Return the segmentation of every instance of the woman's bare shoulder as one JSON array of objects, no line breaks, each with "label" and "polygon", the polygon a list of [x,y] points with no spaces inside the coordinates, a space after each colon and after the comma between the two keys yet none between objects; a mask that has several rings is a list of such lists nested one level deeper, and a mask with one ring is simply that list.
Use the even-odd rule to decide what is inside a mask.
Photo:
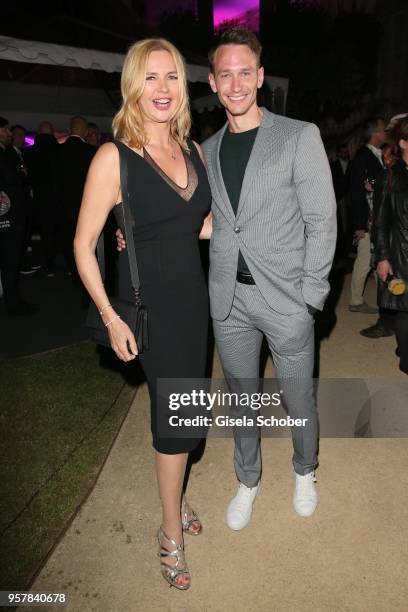
[{"label": "woman's bare shoulder", "polygon": [[97,161],[98,164],[104,165],[108,165],[117,164],[119,155],[118,150],[115,144],[111,142],[107,142],[100,146],[97,151],[94,157],[94,161]]}]

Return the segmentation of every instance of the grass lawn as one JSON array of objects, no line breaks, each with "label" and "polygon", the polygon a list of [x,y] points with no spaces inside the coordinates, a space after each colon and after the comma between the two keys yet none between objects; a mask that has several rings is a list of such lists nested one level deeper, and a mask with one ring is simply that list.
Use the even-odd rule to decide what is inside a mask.
[{"label": "grass lawn", "polygon": [[95,479],[134,396],[136,388],[125,381],[120,371],[101,367],[100,358],[93,343],[85,342],[34,356],[0,362],[0,487],[0,590],[19,590],[26,588],[32,576],[94,483]]}]

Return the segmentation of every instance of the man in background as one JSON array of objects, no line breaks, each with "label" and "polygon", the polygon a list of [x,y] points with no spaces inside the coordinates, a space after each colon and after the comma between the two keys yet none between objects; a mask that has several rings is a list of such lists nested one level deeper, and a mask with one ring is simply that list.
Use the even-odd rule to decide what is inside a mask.
[{"label": "man in background", "polygon": [[101,134],[98,125],[94,123],[89,122],[88,125],[88,134],[86,140],[87,143],[92,146],[98,149],[101,143]]},{"label": "man in background", "polygon": [[351,290],[349,310],[356,313],[371,314],[377,313],[377,309],[369,306],[364,300],[363,295],[367,277],[371,269],[371,241],[370,236],[372,220],[372,194],[375,187],[375,183],[379,178],[383,170],[382,147],[386,141],[385,123],[383,117],[374,117],[366,120],[363,129],[364,144],[357,152],[350,165],[350,208],[354,241],[357,246],[357,256],[354,263],[351,281]]},{"label": "man in background", "polygon": [[12,141],[12,136],[7,119],[0,117],[0,271],[6,309],[9,315],[32,315],[37,309],[22,299],[20,292],[19,270],[22,253],[26,223],[25,187],[22,175],[17,169],[12,157],[7,151]]},{"label": "man in background", "polygon": [[47,277],[53,277],[55,273],[56,241],[57,237],[57,197],[55,181],[56,163],[59,150],[59,146],[54,134],[53,125],[47,121],[42,121],[39,126],[34,145],[27,149],[26,156],[29,178],[33,193],[33,205],[34,215],[40,227],[41,239],[45,261],[45,269]]},{"label": "man in background", "polygon": [[56,182],[55,186],[58,198],[57,207],[58,222],[61,227],[62,248],[69,274],[75,273],[76,268],[73,253],[73,242],[77,220],[80,208],[84,186],[89,166],[97,148],[90,146],[86,141],[88,133],[88,123],[81,115],[71,118],[70,125],[70,134],[66,141],[58,148],[57,164],[55,178]]},{"label": "man in background", "polygon": [[[373,117],[366,120],[363,135],[365,144],[358,150],[350,166],[350,206],[354,232],[354,238],[357,243],[357,255],[353,269],[351,283],[351,292],[349,310],[352,312],[370,314],[376,313],[377,309],[369,306],[364,300],[363,295],[367,277],[371,270],[371,229],[373,217],[373,195],[376,187],[381,178],[384,168],[382,149],[387,140],[387,134],[385,128],[385,120],[381,117]],[[377,338],[390,336],[394,334],[394,322],[392,313],[381,309],[378,321],[369,328],[363,329],[360,333],[366,337]]]},{"label": "man in background", "polygon": [[30,244],[33,214],[32,189],[29,181],[26,157],[27,148],[25,147],[26,129],[21,125],[15,125],[11,128],[12,140],[6,152],[11,162],[20,176],[24,186],[25,219],[24,237],[20,267],[20,274],[27,275],[35,273],[41,266],[39,263],[35,265],[31,262],[29,252],[31,249]]},{"label": "man in background", "polygon": [[347,143],[341,143],[336,150],[336,159],[330,165],[337,205],[337,222],[338,228],[337,241],[336,258],[342,258],[347,255],[348,245],[348,212],[349,172],[349,162],[350,158]]}]

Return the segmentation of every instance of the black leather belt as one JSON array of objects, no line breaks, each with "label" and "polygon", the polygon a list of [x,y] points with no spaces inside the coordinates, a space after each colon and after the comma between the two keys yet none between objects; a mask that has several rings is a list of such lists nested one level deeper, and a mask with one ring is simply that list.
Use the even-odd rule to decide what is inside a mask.
[{"label": "black leather belt", "polygon": [[253,277],[250,273],[237,271],[237,275],[236,278],[239,283],[247,284],[248,285],[256,285],[255,281]]}]

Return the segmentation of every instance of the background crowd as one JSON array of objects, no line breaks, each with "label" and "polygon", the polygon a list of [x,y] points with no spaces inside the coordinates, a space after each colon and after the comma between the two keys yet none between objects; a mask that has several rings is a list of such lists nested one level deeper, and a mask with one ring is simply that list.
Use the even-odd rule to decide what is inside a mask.
[{"label": "background crowd", "polygon": [[[66,274],[75,276],[76,272],[72,247],[76,224],[88,168],[95,152],[100,143],[100,134],[96,124],[88,124],[83,117],[78,116],[71,119],[68,138],[61,144],[57,142],[52,124],[47,121],[41,122],[33,146],[25,146],[26,129],[21,125],[9,126],[7,119],[0,117],[0,177],[3,206],[0,229],[0,254],[2,286],[7,313],[12,316],[34,314],[36,307],[23,299],[20,290],[20,275],[33,274],[42,267],[48,278],[55,277],[57,255],[62,254]],[[34,234],[40,237],[41,251],[40,258],[33,256],[31,242]]]},{"label": "background crowd", "polygon": [[[89,123],[81,115],[71,118],[68,137],[59,145],[52,124],[46,120],[40,124],[32,146],[26,146],[26,129],[20,125],[10,126],[6,118],[0,118],[0,263],[3,298],[8,316],[27,316],[35,313],[38,307],[24,300],[20,290],[21,276],[40,272],[52,280],[57,272],[70,275],[74,282],[79,282],[74,262],[72,244],[86,176],[93,156],[103,137],[95,124]],[[383,178],[391,184],[394,168],[400,167],[402,156],[397,129],[404,125],[406,114],[400,114],[387,123],[383,116],[369,117],[360,127],[360,146],[355,147],[355,142],[341,142],[333,153],[329,151],[333,181],[337,202],[338,235],[334,270],[347,270],[353,259],[350,292],[349,309],[351,313],[375,314],[378,310],[378,319],[374,324],[360,332],[366,338],[377,339],[397,334],[398,341],[397,354],[406,355],[408,335],[398,313],[408,311],[405,297],[396,298],[390,303],[380,297],[385,294],[380,280],[379,287],[379,308],[365,303],[364,292],[367,280],[372,273],[377,278],[375,271],[379,255],[375,251],[376,216],[381,203]],[[395,260],[408,251],[408,226],[399,229],[403,239],[392,246],[399,251],[389,256]],[[408,283],[408,266],[403,260],[397,278]],[[214,131],[203,126],[198,139],[203,140]],[[408,372],[407,357],[401,357],[401,370]],[[391,266],[386,282],[396,279],[397,275]],[[33,238],[39,238],[38,248],[33,252]]]},{"label": "background crowd", "polygon": [[[406,214],[407,194],[403,183],[398,186],[404,195],[396,208],[386,204],[395,190],[394,177],[395,171],[405,167],[401,175],[406,176],[406,163],[404,159],[404,148],[407,114],[401,114],[392,118],[387,125],[384,117],[379,116],[368,118],[361,127],[361,144],[351,161],[347,143],[339,144],[336,153],[336,160],[331,163],[332,176],[337,200],[338,222],[338,239],[335,266],[344,266],[344,258],[353,257],[354,261],[351,277],[349,311],[354,313],[379,314],[377,321],[371,326],[360,331],[362,336],[373,339],[397,335],[398,346],[396,351],[400,358],[400,369],[408,374],[408,360],[406,354],[408,343],[405,318],[407,308],[406,299],[408,272],[408,226]],[[365,303],[364,295],[367,279],[373,273],[378,284],[378,309]],[[380,280],[375,272],[387,259],[392,261],[385,274],[379,272]],[[399,238],[395,240],[395,233],[390,229],[399,221],[397,233]],[[384,295],[394,297],[384,300]],[[379,225],[381,209],[383,214]]]}]

